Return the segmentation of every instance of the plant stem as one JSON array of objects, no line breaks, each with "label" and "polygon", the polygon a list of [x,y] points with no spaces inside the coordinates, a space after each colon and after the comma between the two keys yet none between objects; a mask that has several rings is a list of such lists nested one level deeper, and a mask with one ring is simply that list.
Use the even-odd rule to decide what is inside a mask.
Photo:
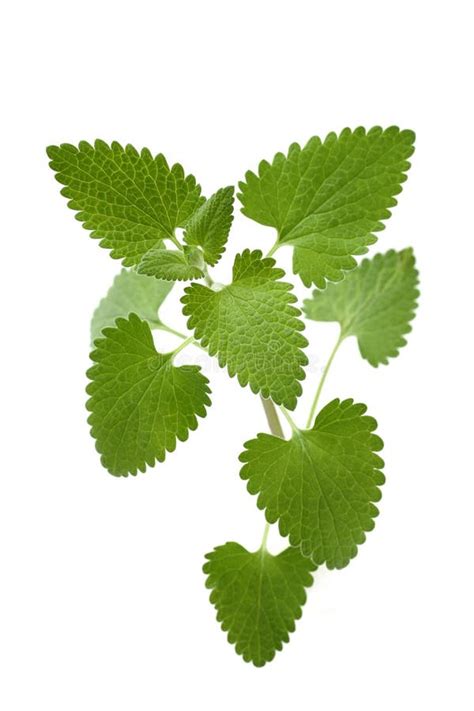
[{"label": "plant stem", "polygon": [[272,256],[277,250],[280,246],[280,245],[278,238],[270,249],[265,256],[265,258],[272,257]]},{"label": "plant stem", "polygon": [[289,424],[292,430],[293,431],[297,431],[298,429],[297,425],[295,423],[290,414],[286,409],[285,407],[281,406],[279,408],[281,412]]},{"label": "plant stem", "polygon": [[[207,353],[207,349],[202,346],[194,337],[190,337],[162,323],[158,324],[153,324],[153,329],[157,330],[161,330],[167,332],[180,338],[184,341],[186,341],[186,346],[190,343],[203,351]],[[180,347],[185,347],[182,343]]]},{"label": "plant stem", "polygon": [[[264,398],[260,396],[261,401],[266,415],[270,431],[274,435],[284,440],[284,434],[273,400]],[[259,550],[264,553],[267,549],[267,541],[270,528],[270,524],[266,521],[261,545]]]},{"label": "plant stem", "polygon": [[169,235],[169,237],[168,237],[173,243],[180,251],[183,251],[183,246],[176,237],[175,235]]},{"label": "plant stem", "polygon": [[173,352],[173,359],[174,359],[176,355],[190,344],[194,342],[194,338],[195,337],[191,336],[189,338],[185,338],[182,342]]},{"label": "plant stem", "polygon": [[270,529],[270,523],[266,522],[263,536],[259,551],[264,552],[267,550],[267,542],[268,536]]},{"label": "plant stem", "polygon": [[204,264],[203,270],[204,274],[204,278],[207,286],[210,287],[212,286],[214,282],[210,275],[206,264]]},{"label": "plant stem", "polygon": [[310,412],[306,426],[306,428],[310,428],[312,424],[316,411],[320,395],[328,373],[335,356],[337,352],[339,347],[344,339],[341,333],[335,345],[323,370],[310,411]]},{"label": "plant stem", "polygon": [[160,322],[159,324],[154,324],[153,326],[155,329],[164,331],[176,336],[184,340],[188,338],[186,335],[170,327],[165,324]]},{"label": "plant stem", "polygon": [[282,427],[274,404],[272,400],[264,398],[261,395],[260,398],[265,412],[270,430],[272,434],[280,438],[284,439],[284,435]]}]

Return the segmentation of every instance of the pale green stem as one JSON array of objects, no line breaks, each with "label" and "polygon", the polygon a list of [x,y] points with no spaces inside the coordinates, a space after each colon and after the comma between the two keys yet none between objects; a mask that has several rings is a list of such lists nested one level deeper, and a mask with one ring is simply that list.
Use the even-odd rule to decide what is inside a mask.
[{"label": "pale green stem", "polygon": [[[157,330],[161,330],[176,336],[180,338],[184,341],[188,341],[186,345],[190,342],[195,346],[200,349],[207,353],[207,349],[202,346],[198,341],[193,338],[195,337],[189,337],[182,333],[164,324],[160,323],[161,324],[153,324],[153,329]],[[181,346],[185,347],[182,343]]]},{"label": "pale green stem", "polygon": [[260,396],[261,401],[266,415],[269,427],[272,434],[284,440],[284,435],[282,427],[274,404],[271,399],[267,399],[262,396]]},{"label": "pale green stem", "polygon": [[340,345],[345,338],[340,334],[336,343],[333,349],[325,366],[317,388],[315,396],[311,407],[310,412],[306,426],[306,428],[310,428],[312,424],[314,418],[321,393],[324,384],[328,374],[329,370]]},{"label": "pale green stem", "polygon": [[267,541],[270,529],[270,524],[267,522],[265,525],[264,533],[260,547],[260,552],[265,552],[267,549]]},{"label": "pale green stem", "polygon": [[168,237],[173,243],[180,251],[183,251],[183,246],[176,237],[175,235],[169,235]]},{"label": "pale green stem", "polygon": [[266,257],[271,257],[277,250],[281,245],[277,239],[273,245],[270,249],[265,256]]},{"label": "pale green stem", "polygon": [[207,265],[205,264],[203,268],[204,278],[207,286],[210,287],[212,286],[214,282],[210,275],[208,271]]},{"label": "pale green stem", "polygon": [[[267,419],[270,431],[274,435],[284,440],[284,434],[273,400],[264,398],[261,395],[261,400]],[[270,524],[266,522],[260,549],[262,552],[266,551],[267,540],[270,528]]]},{"label": "pale green stem", "polygon": [[153,329],[161,330],[176,336],[184,340],[188,338],[186,335],[170,327],[165,324],[160,322],[158,325],[158,323],[153,325]]},{"label": "pale green stem", "polygon": [[192,336],[188,338],[187,338],[172,352],[173,354],[173,359],[175,358],[177,354],[185,348],[192,343],[194,343],[194,337]]},{"label": "pale green stem", "polygon": [[298,430],[298,428],[294,421],[285,407],[281,406],[279,408],[281,412],[289,424],[293,432]]}]

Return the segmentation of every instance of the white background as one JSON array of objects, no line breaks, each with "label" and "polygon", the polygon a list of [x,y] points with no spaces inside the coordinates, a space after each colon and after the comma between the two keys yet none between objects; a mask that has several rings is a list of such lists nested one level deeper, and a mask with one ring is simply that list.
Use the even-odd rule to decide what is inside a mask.
[{"label": "white background", "polygon": [[[2,207],[2,429],[0,501],[0,706],[3,711],[145,711],[205,708],[212,710],[314,708],[322,711],[472,709],[473,513],[472,419],[473,141],[471,26],[467,2],[278,2],[141,2],[60,1],[5,3],[1,25],[3,130],[0,168]],[[214,392],[212,409],[197,431],[164,464],[136,478],[116,479],[102,470],[89,435],[84,407],[90,314],[120,268],[75,221],[46,162],[46,145],[100,137],[162,152],[197,176],[207,195],[292,143],[348,126],[395,124],[418,132],[411,174],[377,249],[413,245],[420,267],[422,298],[408,347],[388,367],[372,368],[358,356],[356,342],[345,342],[330,374],[322,400],[350,396],[367,403],[385,442],[387,483],[376,528],[349,567],[339,572],[318,571],[302,619],[288,647],[262,670],[245,664],[227,643],[213,616],[201,569],[204,553],[230,539],[255,550],[263,533],[263,518],[238,475],[237,457],[244,441],[267,427],[258,399],[206,361]],[[322,366],[338,330],[334,324],[309,324],[311,366],[296,417],[302,424]],[[216,271],[218,280],[228,281],[233,254],[247,246],[269,248],[273,233],[237,214],[229,252]],[[183,326],[178,287],[163,313]],[[283,544],[272,531],[271,550],[278,551]],[[289,265],[284,249],[277,259]]]}]

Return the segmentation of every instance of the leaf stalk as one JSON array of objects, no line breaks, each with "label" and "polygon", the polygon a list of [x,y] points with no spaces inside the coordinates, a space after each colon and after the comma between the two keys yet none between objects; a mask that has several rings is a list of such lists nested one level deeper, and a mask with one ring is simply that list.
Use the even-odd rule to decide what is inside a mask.
[{"label": "leaf stalk", "polygon": [[335,345],[324,368],[311,406],[309,415],[306,426],[306,430],[310,428],[313,422],[320,396],[330,368],[332,363],[339,348],[345,337],[340,333]]}]

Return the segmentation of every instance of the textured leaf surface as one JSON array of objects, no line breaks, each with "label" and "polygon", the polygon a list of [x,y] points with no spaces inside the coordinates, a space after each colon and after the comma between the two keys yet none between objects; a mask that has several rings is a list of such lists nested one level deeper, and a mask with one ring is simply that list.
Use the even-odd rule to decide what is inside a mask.
[{"label": "textured leaf surface", "polygon": [[202,247],[205,260],[209,265],[214,266],[219,260],[225,248],[233,219],[234,188],[230,186],[219,190],[200,207],[190,219],[186,226],[184,237],[187,244]]},{"label": "textured leaf surface", "polygon": [[149,325],[135,314],[131,314],[128,319],[117,318],[116,327],[104,329],[104,337],[95,341],[96,349],[90,355],[95,364],[86,373],[91,381],[86,389],[90,397],[86,407],[91,412],[89,422],[103,466],[114,475],[136,474],[138,470],[145,471],[146,465],[153,466],[156,460],[163,461],[167,452],[174,451],[177,439],[184,442],[188,437],[189,431],[197,428],[197,416],[204,417],[210,403],[208,381],[200,372],[200,367],[187,365],[175,367],[172,362],[172,354],[161,354],[156,351]]},{"label": "textured leaf surface", "polygon": [[412,251],[410,247],[400,252],[392,251],[365,260],[340,283],[328,285],[324,291],[314,291],[313,298],[305,301],[305,313],[308,318],[318,321],[338,321],[341,326],[341,338],[353,335],[357,337],[361,354],[371,365],[388,364],[388,357],[397,357],[400,348],[407,344],[404,335],[411,331],[410,321],[414,318],[419,292],[417,288],[418,276]]},{"label": "textured leaf surface", "polygon": [[100,335],[103,329],[108,326],[113,326],[117,317],[126,317],[132,312],[137,314],[142,319],[147,321],[151,327],[158,326],[162,323],[158,315],[158,310],[172,288],[171,283],[139,275],[133,271],[123,269],[115,278],[113,283],[106,295],[100,302],[92,317],[91,326],[91,339],[92,343]]},{"label": "textured leaf surface", "polygon": [[202,269],[203,260],[200,251],[194,248],[186,247],[184,251],[156,249],[152,249],[144,255],[137,268],[138,273],[149,276],[168,281],[187,281],[201,278],[205,275]]},{"label": "textured leaf surface", "polygon": [[257,175],[249,171],[244,182],[239,184],[241,192],[238,196],[243,206],[242,212],[259,223],[275,227],[278,232],[278,243],[295,246],[293,267],[306,286],[315,285],[324,289],[326,280],[339,281],[345,271],[356,267],[354,256],[365,253],[368,246],[376,241],[374,233],[384,228],[382,222],[391,215],[389,209],[397,204],[395,197],[400,191],[410,165],[408,159],[413,152],[414,135],[412,131],[400,131],[396,126],[385,129],[376,126],[368,131],[360,127],[353,131],[345,128],[339,136],[331,132],[324,141],[314,136],[302,149],[297,143],[290,146],[287,156],[279,152],[271,164],[262,160]]},{"label": "textured leaf surface", "polygon": [[235,646],[236,652],[243,656],[244,660],[258,666],[262,666],[273,659],[276,651],[281,650],[284,643],[289,641],[289,634],[295,630],[295,621],[301,617],[301,608],[306,600],[305,588],[311,587],[313,581],[311,573],[316,568],[309,559],[302,556],[298,549],[288,548],[275,557],[264,550],[251,553],[237,543],[229,542],[205,556],[208,560],[203,569],[207,576],[206,586],[212,590],[210,600],[217,610],[217,619],[228,636],[228,641]]},{"label": "textured leaf surface", "polygon": [[300,380],[304,378],[303,366],[308,361],[301,349],[308,344],[300,332],[304,327],[299,317],[300,311],[291,305],[297,300],[290,292],[293,286],[280,280],[284,275],[283,270],[275,268],[273,259],[263,258],[260,251],[245,251],[236,257],[233,269],[233,282],[218,292],[200,284],[193,284],[185,289],[183,313],[189,317],[188,326],[212,356],[217,354],[220,367],[226,366],[231,377],[236,374],[242,387],[249,384],[253,392],[261,392],[264,397],[271,397],[277,403],[293,410],[301,391]]},{"label": "textured leaf surface", "polygon": [[373,502],[380,500],[380,487],[385,481],[380,470],[384,463],[376,453],[383,448],[382,440],[373,433],[376,428],[376,420],[365,415],[366,406],[349,400],[333,400],[321,410],[311,430],[297,431],[289,441],[267,434],[261,434],[245,444],[245,450],[239,457],[244,464],[240,476],[247,481],[250,494],[258,494],[258,507],[264,510],[270,524],[278,521],[280,533],[288,537],[292,546],[299,546],[303,555],[309,556],[317,566],[325,562],[328,568],[342,568],[357,554],[357,546],[365,541],[365,533],[374,527],[374,517],[379,513]]},{"label": "textured leaf surface", "polygon": [[70,200],[69,207],[78,212],[77,217],[91,233],[92,237],[100,239],[100,246],[111,250],[111,257],[123,259],[124,266],[136,265],[147,251],[158,244],[161,239],[171,236],[175,228],[184,226],[190,217],[203,201],[200,187],[193,176],[185,176],[183,169],[178,163],[170,168],[162,153],[154,157],[147,148],[140,153],[129,144],[124,148],[115,141],[110,146],[98,139],[93,146],[82,140],[78,148],[69,144],[48,147],[47,152],[51,159],[50,166],[56,173],[57,180],[65,186],[60,193]]}]

